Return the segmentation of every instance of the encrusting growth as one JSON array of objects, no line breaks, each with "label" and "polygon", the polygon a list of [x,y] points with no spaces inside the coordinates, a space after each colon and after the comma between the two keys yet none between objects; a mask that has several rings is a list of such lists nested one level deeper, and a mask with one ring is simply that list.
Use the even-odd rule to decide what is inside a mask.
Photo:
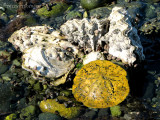
[{"label": "encrusting growth", "polygon": [[79,71],[74,79],[74,83],[72,87],[72,90],[73,94],[77,101],[82,102],[85,106],[93,108],[105,108],[114,106],[122,102],[127,96],[129,92],[129,86],[127,77],[127,73],[124,69],[117,65],[112,63],[112,62],[104,60],[95,60],[97,61],[93,61],[83,66],[80,71]]}]

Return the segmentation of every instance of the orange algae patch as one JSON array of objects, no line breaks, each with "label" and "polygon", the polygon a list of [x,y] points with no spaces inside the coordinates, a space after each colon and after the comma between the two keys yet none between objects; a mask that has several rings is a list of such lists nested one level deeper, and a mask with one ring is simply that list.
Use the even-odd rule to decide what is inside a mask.
[{"label": "orange algae patch", "polygon": [[97,60],[89,63],[82,67],[78,72],[75,78],[74,79],[74,83],[72,87],[72,90],[73,94],[77,101],[82,102],[85,106],[93,108],[105,108],[114,106],[120,103],[126,98],[129,93],[129,86],[127,76],[127,72],[121,67],[109,61],[103,60]]}]

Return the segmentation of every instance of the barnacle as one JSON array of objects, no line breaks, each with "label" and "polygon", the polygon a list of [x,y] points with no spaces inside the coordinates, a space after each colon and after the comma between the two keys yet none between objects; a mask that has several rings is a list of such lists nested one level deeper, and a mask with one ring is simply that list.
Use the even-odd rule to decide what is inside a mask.
[{"label": "barnacle", "polygon": [[127,96],[129,92],[129,88],[127,76],[127,72],[124,69],[117,65],[112,63],[112,62],[104,60],[97,60],[89,63],[82,67],[80,71],[79,71],[74,79],[74,83],[72,87],[72,90],[73,94],[77,101],[82,102],[85,106],[93,108],[105,108],[109,107],[114,106],[122,102]]}]

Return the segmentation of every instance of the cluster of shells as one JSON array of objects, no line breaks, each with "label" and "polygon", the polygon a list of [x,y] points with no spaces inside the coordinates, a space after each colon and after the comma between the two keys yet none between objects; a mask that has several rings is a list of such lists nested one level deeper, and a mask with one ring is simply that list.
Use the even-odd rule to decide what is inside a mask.
[{"label": "cluster of shells", "polygon": [[[126,10],[121,7],[114,7],[109,17],[101,20],[96,18],[89,19],[85,18],[81,20],[77,19],[70,20],[63,24],[60,28],[60,32],[53,29],[53,28],[46,26],[25,27],[15,32],[9,39],[12,44],[23,53],[23,62],[22,67],[27,70],[32,72],[35,77],[43,78],[44,76],[49,78],[56,79],[62,77],[66,78],[66,74],[68,74],[75,66],[74,60],[79,53],[82,48],[84,53],[89,53],[84,60],[84,64],[97,59],[105,59],[102,52],[97,52],[99,47],[103,47],[103,43],[108,44],[108,53],[122,60],[122,62],[132,65],[137,59],[142,60],[144,59],[143,50],[137,31],[132,25],[130,21],[130,18]],[[66,82],[62,80],[63,82],[58,83],[57,85]]]}]

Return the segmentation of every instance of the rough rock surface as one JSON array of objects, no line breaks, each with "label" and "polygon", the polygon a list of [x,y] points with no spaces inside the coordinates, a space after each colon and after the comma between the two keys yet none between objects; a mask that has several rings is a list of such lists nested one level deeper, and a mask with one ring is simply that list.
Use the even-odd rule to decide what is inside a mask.
[{"label": "rough rock surface", "polygon": [[60,29],[61,29],[62,33],[68,37],[68,41],[72,43],[78,44],[80,47],[84,47],[86,51],[87,50],[91,47],[92,51],[96,51],[98,46],[101,45],[102,41],[104,41],[109,44],[109,54],[121,59],[124,63],[133,64],[137,59],[137,57],[139,61],[144,60],[143,48],[141,44],[139,36],[138,36],[136,28],[133,27],[130,21],[130,17],[126,10],[121,7],[114,7],[109,17],[109,18],[102,19],[100,20],[96,18],[90,19],[85,18],[81,20],[76,19],[67,21],[67,22],[62,25]]},{"label": "rough rock surface", "polygon": [[97,43],[98,41],[107,30],[105,29],[108,24],[108,22],[107,18],[105,19],[100,20],[96,18],[90,19],[85,18],[81,20],[77,19],[69,20],[60,27],[60,29],[64,35],[66,35],[68,37],[68,41],[72,43],[77,44],[81,47],[84,47],[86,51],[87,50],[89,49],[96,50],[97,48]]},{"label": "rough rock surface", "polygon": [[100,40],[103,40],[109,42],[109,53],[116,57],[121,59],[122,61],[127,63],[130,64],[134,63],[137,59],[137,58],[140,60],[144,60],[143,47],[142,47],[140,39],[137,33],[137,29],[133,27],[130,21],[130,17],[126,10],[120,7],[114,7],[109,17],[110,23],[109,32]]}]

